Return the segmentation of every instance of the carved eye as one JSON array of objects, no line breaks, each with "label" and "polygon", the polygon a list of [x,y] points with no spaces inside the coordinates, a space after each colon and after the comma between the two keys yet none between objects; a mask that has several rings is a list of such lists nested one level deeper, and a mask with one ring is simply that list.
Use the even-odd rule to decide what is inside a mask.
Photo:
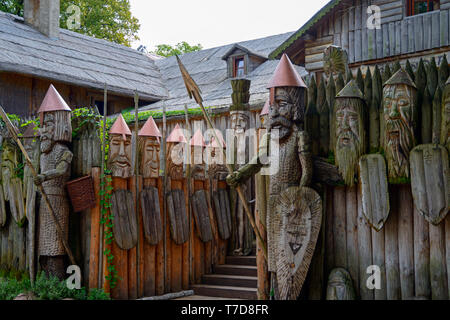
[{"label": "carved eye", "polygon": [[399,106],[402,107],[406,106],[408,105],[408,101],[405,99],[400,99],[398,102]]}]

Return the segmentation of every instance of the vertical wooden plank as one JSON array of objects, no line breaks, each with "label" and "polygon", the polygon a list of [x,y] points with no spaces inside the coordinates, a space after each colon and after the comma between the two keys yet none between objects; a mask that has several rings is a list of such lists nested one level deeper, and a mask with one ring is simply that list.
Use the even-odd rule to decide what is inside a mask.
[{"label": "vertical wooden plank", "polygon": [[342,29],[341,18],[342,20],[342,15],[341,11],[337,11],[335,12],[334,21],[334,33],[336,34],[340,34]]},{"label": "vertical wooden plank", "polygon": [[376,41],[376,58],[379,59],[383,58],[383,51],[384,53],[383,46],[384,48],[383,39],[383,32],[382,28],[380,29],[375,29]]},{"label": "vertical wooden plank", "polygon": [[408,35],[408,21],[406,20],[401,20],[401,50],[401,54],[406,54],[408,51],[409,46],[408,43],[409,40]]},{"label": "vertical wooden plank", "polygon": [[[143,245],[142,245],[144,253],[143,254],[144,262],[143,281],[143,295],[147,297],[156,295],[156,246],[148,244],[143,238]],[[156,187],[157,182],[156,179],[144,179],[144,188],[152,186]],[[158,192],[160,193],[162,192],[159,188]]]},{"label": "vertical wooden plank", "polygon": [[424,35],[423,22],[423,18],[421,15],[417,15],[412,18],[414,26],[414,33],[413,33],[415,41],[415,50],[416,52],[421,51],[423,50],[424,46],[423,47]]},{"label": "vertical wooden plank", "polygon": [[424,14],[423,17],[423,50],[426,50],[431,49],[432,37],[432,27],[431,14]]},{"label": "vertical wooden plank", "polygon": [[345,187],[335,187],[333,195],[334,216],[333,223],[334,252],[335,262],[335,267],[340,267],[347,268],[347,263],[346,259],[347,255],[346,240],[346,202]]},{"label": "vertical wooden plank", "polygon": [[439,31],[440,37],[440,46],[442,47],[447,46],[449,42],[449,38],[448,15],[448,11],[446,10],[441,10],[440,13],[440,33]]},{"label": "vertical wooden plank", "polygon": [[371,229],[363,215],[362,194],[360,187],[358,187],[357,190],[358,212],[358,239],[359,271],[359,288],[360,298],[363,300],[374,300],[374,294],[373,290],[369,290],[366,284],[368,275],[366,272],[367,268],[372,265],[372,248],[371,233]]},{"label": "vertical wooden plank", "polygon": [[90,222],[91,226],[90,239],[89,276],[89,288],[98,288],[99,270],[99,257],[100,237],[99,238],[100,230],[100,217],[101,213],[100,206],[100,168],[92,168],[92,177],[94,185],[94,190],[96,198],[96,206],[89,211],[91,211],[90,216],[91,220]]},{"label": "vertical wooden plank", "polygon": [[339,34],[334,34],[333,39],[333,45],[341,47],[341,35]]},{"label": "vertical wooden plank", "polygon": [[431,297],[430,276],[429,268],[430,266],[430,253],[429,232],[428,223],[422,215],[421,216],[414,206],[414,251],[415,283],[415,296],[421,298],[429,299]]},{"label": "vertical wooden plank", "polygon": [[450,215],[447,215],[446,219],[445,220],[445,232],[446,252],[446,259],[447,277],[447,286],[449,291],[448,294],[450,298]]},{"label": "vertical wooden plank", "polygon": [[[136,246],[128,251],[128,299],[137,299],[138,295],[137,272],[137,246]],[[131,190],[133,194],[133,200],[136,199],[135,192],[136,194],[135,182],[135,178],[133,177],[128,180],[128,190]],[[135,202],[135,206],[137,205]]]},{"label": "vertical wooden plank", "polygon": [[361,60],[364,61],[369,60],[369,49],[370,51],[370,56],[374,55],[373,54],[373,48],[372,43],[374,35],[374,31],[365,28],[361,30],[361,34],[362,40],[361,39],[362,53]]},{"label": "vertical wooden plank", "polygon": [[[362,43],[362,38],[361,31],[360,29],[356,29],[354,35],[354,40],[355,62],[360,62],[362,59],[362,48],[363,44]],[[365,34],[366,34],[365,30],[364,33]]]},{"label": "vertical wooden plank", "polygon": [[358,260],[359,256],[358,251],[358,212],[356,186],[351,187],[346,187],[346,230],[347,264],[348,270],[352,278],[354,284],[354,288],[359,288],[359,265]]},{"label": "vertical wooden plank", "polygon": [[[164,241],[160,241],[156,247],[156,254],[155,287],[156,295],[160,295],[164,294],[164,288],[165,284],[164,277]],[[159,200],[162,205],[164,202],[164,198],[162,190],[163,190],[163,178],[159,177],[158,180]],[[161,210],[161,221],[164,221],[163,216],[163,210]],[[166,236],[167,231],[166,229],[163,236]]]},{"label": "vertical wooden plank", "polygon": [[438,48],[440,45],[440,13],[439,11],[435,11],[431,13],[431,19],[432,23],[431,30],[431,48]]},{"label": "vertical wooden plank", "polygon": [[182,290],[182,268],[183,264],[182,257],[182,253],[183,245],[178,245],[173,241],[171,241],[171,280],[170,284],[171,292],[178,292]]},{"label": "vertical wooden plank", "polygon": [[326,230],[325,228],[326,236],[326,248],[325,246],[326,254],[325,262],[326,270],[326,275],[328,275],[335,266],[334,251],[333,227],[334,212],[333,199],[334,198],[333,193],[333,187],[327,185],[326,190],[327,194],[326,213]]},{"label": "vertical wooden plank", "polygon": [[[189,279],[190,273],[190,240],[187,240],[182,246],[182,286],[183,290],[187,290],[189,287],[190,277]],[[188,183],[187,180],[184,184],[186,210],[187,215],[191,215],[191,211],[189,209],[189,200]],[[191,221],[192,217],[188,217],[188,222]]]},{"label": "vertical wooden plank", "polygon": [[411,18],[406,20],[407,21],[408,31],[408,49],[407,53],[411,53],[415,51],[415,37],[414,33],[415,29],[414,23],[414,19]]},{"label": "vertical wooden plank", "polygon": [[354,63],[355,61],[355,46],[354,35],[354,31],[349,31],[348,34],[348,42],[349,40],[348,47],[349,47],[348,52],[349,63]]},{"label": "vertical wooden plank", "polygon": [[395,21],[395,55],[397,55],[401,54],[401,21],[397,21],[396,23]]},{"label": "vertical wooden plank", "polygon": [[341,44],[342,48],[348,52],[349,52],[349,38],[348,19],[348,12],[346,11],[345,10],[342,14],[342,23],[341,40]]},{"label": "vertical wooden plank", "polygon": [[445,225],[442,223],[436,226],[429,224],[430,250],[430,270],[431,286],[432,300],[448,300],[449,297],[448,292],[448,283],[446,265],[445,261],[446,257],[445,246]]},{"label": "vertical wooden plank", "polygon": [[401,300],[400,272],[399,269],[398,234],[398,197],[394,194],[390,194],[390,206],[391,208],[389,216],[384,227],[385,231],[385,250],[386,272],[386,277],[387,299],[390,300]]},{"label": "vertical wooden plank", "polygon": [[381,289],[375,289],[374,296],[375,300],[386,300],[387,298],[386,276],[385,255],[385,249],[384,228],[378,232],[371,228],[372,242],[372,258],[373,264],[379,267],[381,272]]},{"label": "vertical wooden plank", "polygon": [[398,196],[400,205],[399,208],[398,233],[399,255],[400,276],[401,292],[403,300],[411,299],[414,295],[414,250],[413,245],[414,241],[413,236],[413,202],[410,189],[410,185],[402,185],[398,187]]},{"label": "vertical wooden plank", "polygon": [[354,22],[355,24],[354,29],[357,30],[361,30],[362,28],[362,9],[363,5],[361,5],[361,1],[355,1],[355,18]]},{"label": "vertical wooden plank", "polygon": [[389,55],[391,56],[395,55],[396,41],[395,27],[395,23],[394,22],[390,22],[388,25],[389,43]]},{"label": "vertical wooden plank", "polygon": [[355,8],[356,7],[352,6],[347,9],[348,15],[348,30],[350,31],[354,31],[355,29]]}]

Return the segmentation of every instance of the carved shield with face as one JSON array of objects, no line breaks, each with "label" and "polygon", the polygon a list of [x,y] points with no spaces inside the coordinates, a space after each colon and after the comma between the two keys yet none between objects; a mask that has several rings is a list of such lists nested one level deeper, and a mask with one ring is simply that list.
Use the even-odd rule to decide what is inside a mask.
[{"label": "carved shield with face", "polygon": [[322,202],[320,196],[312,189],[305,187],[290,187],[281,193],[278,201],[276,213],[274,219],[274,231],[276,270],[279,294],[278,300],[295,300],[299,295],[309,267],[315,248],[322,220]]},{"label": "carved shield with face", "polygon": [[388,217],[390,209],[386,166],[384,158],[379,154],[363,155],[359,161],[359,166],[361,186],[362,194],[363,214],[369,225],[377,231],[382,229]]},{"label": "carved shield with face", "polygon": [[414,202],[416,208],[425,218],[430,223],[437,225],[445,218],[450,207],[450,173],[448,155],[447,149],[439,145],[428,144],[418,146],[412,150],[410,155],[411,169],[411,185]]}]

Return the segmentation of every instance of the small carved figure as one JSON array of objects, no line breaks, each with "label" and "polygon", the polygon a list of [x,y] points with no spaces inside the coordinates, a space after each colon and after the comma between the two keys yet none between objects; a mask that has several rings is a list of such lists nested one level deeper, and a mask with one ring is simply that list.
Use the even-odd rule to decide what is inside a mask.
[{"label": "small carved figure", "polygon": [[328,280],[326,300],[355,300],[356,298],[355,291],[353,285],[352,279],[349,273],[345,269],[341,268],[334,268],[330,273]]},{"label": "small carved figure", "polygon": [[[278,138],[278,158],[273,157],[272,161],[278,162],[278,173],[270,175],[270,182],[267,217],[268,255],[268,270],[274,273],[281,291],[275,290],[276,299],[295,299],[303,284],[304,277],[296,275],[297,273],[306,272],[310,266],[307,258],[304,263],[299,263],[298,256],[299,241],[290,242],[286,237],[289,230],[279,228],[285,228],[289,223],[301,225],[300,219],[301,215],[297,215],[287,223],[279,223],[282,212],[279,206],[281,193],[290,187],[297,186],[303,187],[310,185],[312,174],[312,161],[308,136],[301,128],[304,118],[305,107],[304,102],[305,84],[292,65],[288,57],[284,54],[268,87],[271,91],[271,102],[269,113],[270,128],[268,133],[262,139],[257,157],[227,177],[227,181],[231,186],[235,186],[245,181],[250,177],[260,171],[264,165],[261,160],[274,152],[272,140]],[[292,271],[286,272],[283,268],[290,268],[290,266],[278,263],[282,253],[290,256],[289,260],[294,257],[295,275]],[[313,252],[316,241],[311,237],[313,243],[302,243],[301,246],[308,246]],[[308,207],[314,206],[315,200],[303,199]],[[290,230],[294,233],[289,235],[299,240],[302,236],[295,233],[299,230]],[[288,243],[293,242],[294,247]]]},{"label": "small carved figure", "polygon": [[132,145],[131,132],[121,113],[111,128],[109,133],[110,137],[109,153],[108,156],[107,166],[112,173],[112,177],[128,178],[133,175],[132,164]]},{"label": "small carved figure", "polygon": [[167,164],[166,169],[169,177],[173,180],[182,180],[184,177],[183,166],[185,157],[184,155],[187,141],[179,125],[177,124],[167,139],[168,146],[167,155]]},{"label": "small carved figure", "polygon": [[161,136],[161,134],[152,117],[149,118],[141,129],[138,134],[139,138],[138,143],[138,147],[141,161],[140,162],[140,171],[144,178],[159,178],[160,152],[160,144],[159,140]]},{"label": "small carved figure", "polygon": [[[41,155],[40,158],[40,174],[33,180],[37,185],[41,184],[56,215],[66,240],[68,239],[69,216],[69,205],[67,195],[65,189],[65,184],[69,180],[70,176],[71,163],[73,155],[66,144],[72,141],[71,110],[53,86],[51,85],[38,112],[41,117],[40,146]],[[41,200],[39,211],[39,225],[38,229],[39,235],[39,261],[46,274],[55,276],[61,279],[65,278],[64,257],[66,252],[51,213],[45,202]]]},{"label": "small carved figure", "polygon": [[414,130],[414,118],[416,95],[416,87],[406,70],[400,69],[384,84],[383,93],[383,117],[382,117],[384,132],[384,149],[387,160],[389,179],[410,178],[409,165],[409,154],[411,150],[415,145]]},{"label": "small carved figure", "polygon": [[450,153],[450,76],[445,85],[445,88],[443,93],[442,102],[442,115],[441,132],[441,136],[440,143],[447,148],[447,149]]},{"label": "small carved figure", "polygon": [[358,161],[360,156],[364,154],[366,147],[366,141],[364,124],[365,114],[365,104],[363,95],[354,80],[351,80],[337,95],[335,100],[334,117],[336,132],[335,159],[340,172],[345,182],[349,186],[353,186],[355,181],[355,175],[358,169]]}]

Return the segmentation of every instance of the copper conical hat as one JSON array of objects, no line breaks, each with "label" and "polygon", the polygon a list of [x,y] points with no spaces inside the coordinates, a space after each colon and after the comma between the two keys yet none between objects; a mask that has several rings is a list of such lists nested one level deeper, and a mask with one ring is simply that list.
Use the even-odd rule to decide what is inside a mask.
[{"label": "copper conical hat", "polygon": [[193,137],[191,138],[190,143],[191,146],[199,146],[204,147],[206,146],[205,142],[203,138],[203,135],[200,129],[198,129],[195,133]]},{"label": "copper conical hat", "polygon": [[405,84],[412,87],[417,88],[410,76],[403,68],[400,68],[399,70],[386,81],[383,87],[387,85]]},{"label": "copper conical hat", "polygon": [[71,111],[71,109],[64,100],[52,84],[51,84],[37,113],[41,113],[55,111]]},{"label": "copper conical hat", "polygon": [[265,103],[263,108],[260,114],[260,116],[268,115],[269,111],[270,103],[270,99],[268,99]]},{"label": "copper conical hat", "polygon": [[301,77],[295,69],[292,63],[286,54],[283,54],[278,65],[277,66],[273,76],[267,88],[269,89],[279,87],[283,87],[287,86],[294,87],[301,87],[305,88],[307,87]]},{"label": "copper conical hat", "polygon": [[139,136],[154,137],[161,137],[161,134],[158,127],[155,122],[152,116],[150,116],[147,120],[143,127],[141,129],[138,134]]},{"label": "copper conical hat", "polygon": [[336,96],[336,98],[358,98],[364,100],[364,97],[355,80],[351,80]]},{"label": "copper conical hat", "polygon": [[109,132],[110,136],[111,134],[115,134],[122,135],[124,140],[126,140],[126,135],[130,135],[132,134],[121,113],[111,128]]},{"label": "copper conical hat", "polygon": [[187,143],[187,141],[179,125],[180,124],[177,124],[166,140],[167,142],[178,143]]}]

